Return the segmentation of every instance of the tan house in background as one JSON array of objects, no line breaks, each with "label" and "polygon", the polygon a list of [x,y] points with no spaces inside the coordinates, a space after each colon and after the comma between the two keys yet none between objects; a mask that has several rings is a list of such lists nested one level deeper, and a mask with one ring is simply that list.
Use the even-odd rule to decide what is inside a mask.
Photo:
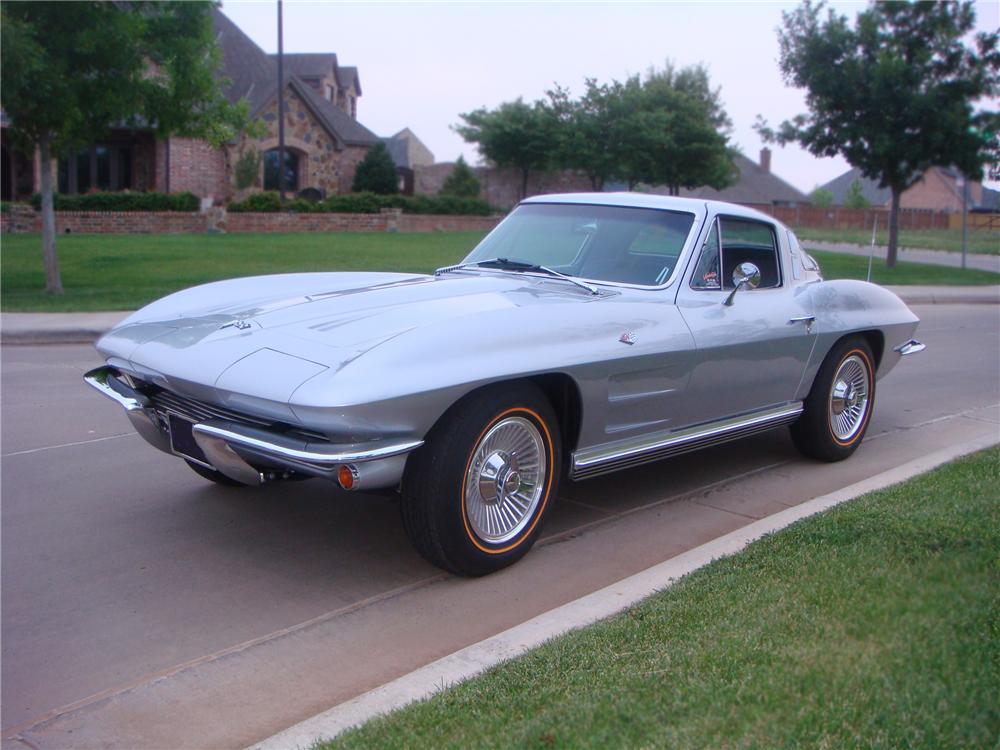
[{"label": "tan house in background", "polygon": [[[962,212],[962,188],[960,184],[961,175],[957,170],[941,167],[933,167],[926,172],[921,179],[901,195],[901,208],[955,213]],[[878,183],[862,176],[860,169],[853,168],[821,187],[832,192],[834,205],[843,205],[853,183],[858,181],[862,193],[872,206],[888,208],[891,202],[891,190],[879,187]],[[980,182],[969,182],[969,211],[1000,211],[1000,192],[984,187]]]}]

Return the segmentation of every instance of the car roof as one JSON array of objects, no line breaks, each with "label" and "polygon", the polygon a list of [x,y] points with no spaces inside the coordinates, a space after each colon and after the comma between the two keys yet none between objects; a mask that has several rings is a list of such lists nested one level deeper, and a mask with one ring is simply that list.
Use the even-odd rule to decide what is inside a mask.
[{"label": "car roof", "polygon": [[633,192],[602,192],[600,193],[574,193],[537,195],[524,199],[521,204],[546,203],[556,203],[602,205],[693,212],[697,213],[704,209],[715,212],[767,221],[782,224],[773,217],[751,208],[721,201],[708,201],[701,199],[676,197]]}]

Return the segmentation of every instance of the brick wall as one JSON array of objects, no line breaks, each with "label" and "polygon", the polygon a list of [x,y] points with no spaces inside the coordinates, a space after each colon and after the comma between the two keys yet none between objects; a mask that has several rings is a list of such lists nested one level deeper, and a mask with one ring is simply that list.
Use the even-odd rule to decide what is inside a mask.
[{"label": "brick wall", "polygon": [[[269,233],[282,232],[374,232],[489,231],[498,223],[501,217],[402,214],[398,209],[388,209],[378,214],[229,213],[217,209],[207,214],[174,212],[56,212],[57,233],[106,234],[138,234],[203,233],[211,227],[234,233],[245,232]],[[27,205],[14,205],[9,212],[0,214],[0,232],[41,232],[41,214]]]},{"label": "brick wall", "polygon": [[[509,168],[475,167],[474,170],[480,182],[480,197],[492,205],[503,208],[508,208],[514,205],[520,200],[521,174],[519,170]],[[569,170],[564,171],[531,173],[528,180],[527,195],[533,195],[573,192],[587,192],[593,190],[588,178]],[[439,193],[444,182],[453,170],[454,164],[448,161],[423,167],[416,165],[414,192],[418,194],[435,195]]]},{"label": "brick wall", "polygon": [[[218,209],[210,214],[170,212],[56,212],[57,232],[142,234],[161,233],[202,233],[211,227],[231,232],[294,232],[397,231],[405,232],[466,231],[486,232],[495,227],[502,217],[403,214],[396,210],[385,210],[379,214],[230,213]],[[880,229],[888,227],[888,211],[876,209],[855,210],[838,208],[757,206],[751,206],[774,217],[791,227],[808,227],[870,229],[877,214]],[[900,229],[944,229],[960,227],[960,215],[914,210],[900,210]],[[41,232],[40,214],[28,206],[15,204],[8,213],[0,214],[0,232]],[[995,215],[969,214],[969,229],[996,230],[1000,225]]]},{"label": "brick wall", "polygon": [[214,148],[206,141],[188,138],[171,138],[169,146],[170,150],[170,192],[190,192],[202,198],[208,197],[221,199],[227,196],[228,186],[226,155],[223,148]]},{"label": "brick wall", "polygon": [[397,231],[406,232],[467,231],[486,232],[495,227],[502,217],[403,214],[393,210],[386,210],[378,214],[343,214],[333,213],[311,214],[281,213],[229,213],[219,226],[229,232],[257,232],[261,233],[284,232],[364,232]]},{"label": "brick wall", "polygon": [[[56,234],[159,234],[205,232],[207,219],[199,213],[173,212],[89,212],[57,211],[56,216]],[[41,214],[28,206],[15,206],[10,214],[3,214],[2,232],[41,232]]]}]

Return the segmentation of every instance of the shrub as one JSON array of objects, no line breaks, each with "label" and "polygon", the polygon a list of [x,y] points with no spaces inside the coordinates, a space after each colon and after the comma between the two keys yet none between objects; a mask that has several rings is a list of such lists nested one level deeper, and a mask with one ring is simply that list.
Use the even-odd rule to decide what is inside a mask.
[{"label": "shrub", "polygon": [[465,161],[463,156],[459,156],[451,173],[445,180],[441,189],[441,196],[448,195],[463,198],[477,198],[480,191],[480,184],[474,172]]},{"label": "shrub", "polygon": [[369,148],[365,156],[356,169],[352,187],[353,192],[369,192],[381,195],[388,195],[398,193],[399,180],[395,164],[384,143],[378,142]]},{"label": "shrub", "polygon": [[316,204],[316,210],[325,212],[346,213],[379,213],[380,209],[387,206],[383,197],[370,192],[361,192],[347,195],[334,195]]},{"label": "shrub", "polygon": [[846,196],[844,202],[845,207],[853,209],[865,209],[870,207],[870,203],[863,192],[862,186],[859,180],[855,179],[852,183]]},{"label": "shrub", "polygon": [[283,209],[277,193],[273,192],[254,193],[242,201],[231,203],[227,210],[235,212],[279,212],[283,210],[297,213],[378,213],[385,208],[399,208],[405,213],[416,214],[477,215],[491,215],[499,212],[482,200],[471,198],[461,198],[453,196],[427,196],[377,195],[370,192],[334,195],[316,203],[303,199],[295,199],[286,203]]},{"label": "shrub", "polygon": [[437,196],[413,196],[410,200],[409,206],[404,208],[404,212],[419,214],[467,215],[491,215],[499,212],[484,201],[477,198],[473,198],[444,195]]},{"label": "shrub", "polygon": [[228,211],[239,212],[277,212],[282,210],[279,193],[272,191],[267,192],[255,193],[248,196],[242,201],[231,203],[228,207]]},{"label": "shrub", "polygon": [[[177,193],[135,192],[96,192],[83,194],[54,194],[54,206],[56,211],[105,211],[112,212],[159,211],[196,212],[200,207],[200,198],[189,192]],[[32,206],[38,211],[41,206],[41,194],[35,194],[31,199]]]},{"label": "shrub", "polygon": [[261,156],[258,150],[251,147],[241,153],[236,162],[234,169],[235,184],[238,189],[243,190],[249,188],[258,184],[260,174]]},{"label": "shrub", "polygon": [[828,189],[817,187],[809,196],[811,204],[818,208],[828,208],[832,206],[834,198],[833,193]]}]

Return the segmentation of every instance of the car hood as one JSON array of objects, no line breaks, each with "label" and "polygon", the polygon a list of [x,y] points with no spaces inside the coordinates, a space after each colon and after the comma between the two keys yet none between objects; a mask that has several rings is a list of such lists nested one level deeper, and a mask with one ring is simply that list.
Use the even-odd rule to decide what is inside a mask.
[{"label": "car hood", "polygon": [[411,331],[500,310],[543,305],[579,305],[602,299],[567,282],[509,273],[450,273],[440,277],[406,274],[339,273],[264,276],[213,283],[173,294],[138,311],[100,340],[97,347],[105,357],[166,386],[191,392],[206,387],[234,392],[248,390],[268,399],[286,399],[300,383],[328,369],[336,370],[383,343]]}]

